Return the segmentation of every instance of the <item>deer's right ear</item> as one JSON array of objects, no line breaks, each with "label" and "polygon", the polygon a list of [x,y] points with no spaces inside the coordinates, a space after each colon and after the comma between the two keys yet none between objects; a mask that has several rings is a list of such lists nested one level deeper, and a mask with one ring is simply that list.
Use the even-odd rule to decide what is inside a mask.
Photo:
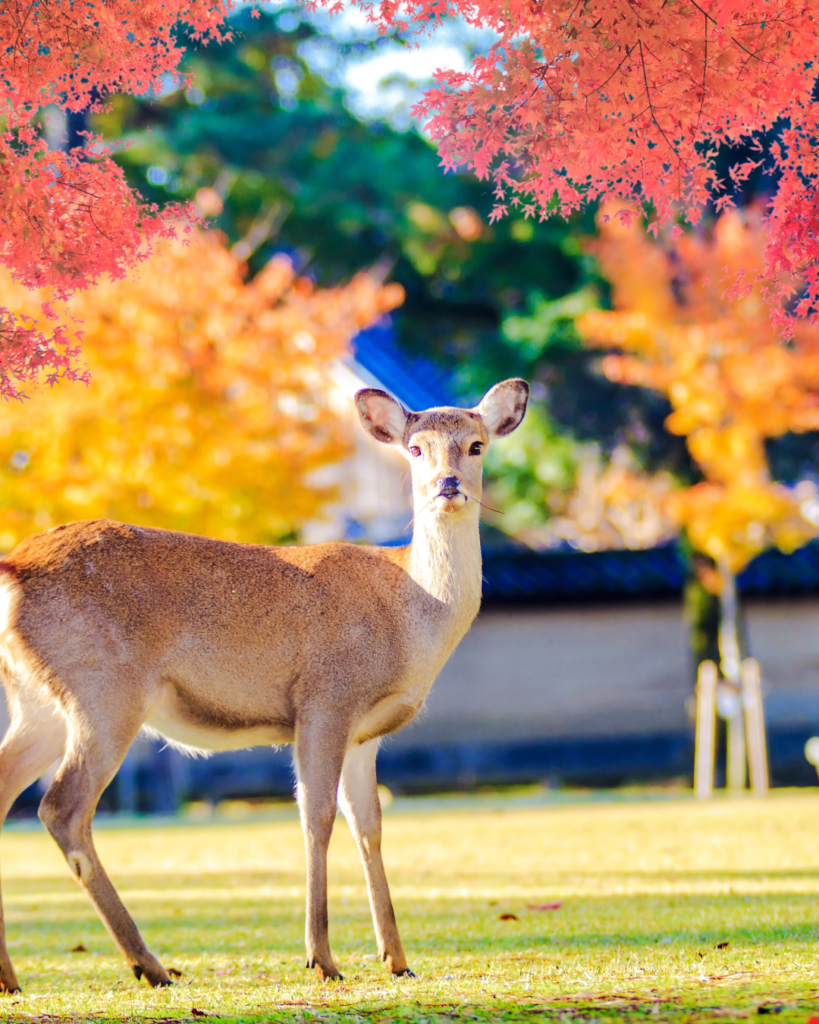
[{"label": "deer's right ear", "polygon": [[396,400],[382,390],[367,388],[358,391],[354,397],[361,421],[365,429],[376,439],[387,444],[402,444],[409,413]]}]

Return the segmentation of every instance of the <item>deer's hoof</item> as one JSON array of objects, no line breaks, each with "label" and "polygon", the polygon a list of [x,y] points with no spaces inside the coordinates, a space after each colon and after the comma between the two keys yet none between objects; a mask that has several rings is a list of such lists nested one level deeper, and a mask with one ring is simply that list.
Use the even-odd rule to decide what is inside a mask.
[{"label": "deer's hoof", "polygon": [[406,966],[403,956],[399,962],[403,961],[403,966],[398,966],[390,953],[382,952],[381,958],[387,968],[394,977],[416,977],[414,973]]},{"label": "deer's hoof", "polygon": [[132,968],[133,974],[138,981],[144,977],[148,984],[155,988],[162,987],[167,987],[173,985],[173,981],[167,973],[158,963],[156,969],[146,969],[139,965],[134,965]]},{"label": "deer's hoof", "polygon": [[338,970],[334,967],[328,969],[319,964],[315,964],[315,973],[319,980],[323,982],[328,981],[335,981],[339,982],[343,981],[343,977]]},{"label": "deer's hoof", "polygon": [[21,991],[15,971],[11,963],[7,957],[3,957],[5,961],[0,968],[0,994],[7,994],[12,995]]},{"label": "deer's hoof", "polygon": [[307,960],[306,967],[314,969],[317,977],[321,981],[343,981],[343,977],[332,963],[328,966],[323,965],[315,958]]}]

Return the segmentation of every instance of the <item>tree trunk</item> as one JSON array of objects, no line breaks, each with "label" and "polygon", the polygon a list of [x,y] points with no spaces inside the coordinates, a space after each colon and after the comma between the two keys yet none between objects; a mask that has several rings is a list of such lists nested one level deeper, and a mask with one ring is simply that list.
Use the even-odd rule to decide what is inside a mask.
[{"label": "tree trunk", "polygon": [[741,663],[747,652],[742,618],[736,584],[736,577],[725,562],[719,562],[719,568],[721,581],[719,638],[720,668],[724,681],[721,701],[718,697],[718,707],[727,721],[727,789],[735,791],[744,790],[746,785],[745,727],[742,702]]},{"label": "tree trunk", "polygon": [[700,663],[711,660],[719,667],[721,676],[718,705],[720,715],[727,723],[725,740],[718,736],[718,753],[725,743],[728,789],[738,790],[745,787],[745,741],[741,697],[741,663],[748,654],[745,624],[742,605],[737,593],[735,575],[723,564],[718,566],[710,557],[693,549],[684,541],[689,570],[684,589],[684,611],[689,633],[693,681],[697,679]]},{"label": "tree trunk", "polygon": [[700,664],[704,661],[712,661],[718,665],[720,661],[719,639],[720,613],[720,582],[717,569],[712,559],[690,548],[686,552],[688,570],[684,588],[684,613],[689,635],[689,647],[691,656],[692,682],[696,682]]}]

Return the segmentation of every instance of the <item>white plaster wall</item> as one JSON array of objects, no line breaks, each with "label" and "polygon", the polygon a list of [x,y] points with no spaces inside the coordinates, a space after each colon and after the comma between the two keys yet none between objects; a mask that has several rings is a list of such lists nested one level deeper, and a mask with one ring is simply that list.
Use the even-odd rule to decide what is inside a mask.
[{"label": "white plaster wall", "polygon": [[793,726],[810,725],[819,735],[819,600],[811,597],[797,600],[773,600],[749,602],[746,611],[751,652],[761,663],[767,722],[772,726]]},{"label": "white plaster wall", "polygon": [[424,718],[394,738],[394,743],[446,740],[450,741],[596,735],[629,735],[676,731],[687,727],[685,704],[690,692],[685,632],[678,603],[595,608],[578,607],[484,612],[448,662],[431,693]]}]

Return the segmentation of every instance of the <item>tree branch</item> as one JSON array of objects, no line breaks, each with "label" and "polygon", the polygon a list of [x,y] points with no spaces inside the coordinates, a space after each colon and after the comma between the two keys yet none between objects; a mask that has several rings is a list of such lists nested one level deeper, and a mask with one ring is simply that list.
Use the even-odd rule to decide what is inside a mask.
[{"label": "tree branch", "polygon": [[672,144],[658,120],[656,114],[651,97],[648,80],[642,41],[638,40],[640,51],[644,82],[647,99],[651,113],[653,122],[657,127],[666,143],[677,158],[678,163],[682,163],[682,158],[677,150]]}]

